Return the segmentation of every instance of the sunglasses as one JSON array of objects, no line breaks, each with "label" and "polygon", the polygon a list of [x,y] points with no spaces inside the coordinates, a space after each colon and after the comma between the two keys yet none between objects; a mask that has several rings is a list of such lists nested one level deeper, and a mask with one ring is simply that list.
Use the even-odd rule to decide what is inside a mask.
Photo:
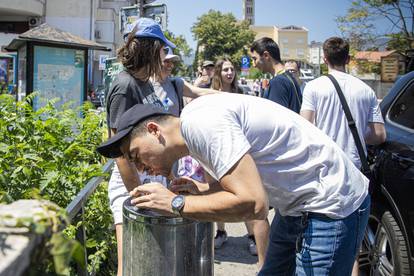
[{"label": "sunglasses", "polygon": [[169,47],[164,47],[163,50],[165,55],[169,55],[168,54],[170,51]]}]

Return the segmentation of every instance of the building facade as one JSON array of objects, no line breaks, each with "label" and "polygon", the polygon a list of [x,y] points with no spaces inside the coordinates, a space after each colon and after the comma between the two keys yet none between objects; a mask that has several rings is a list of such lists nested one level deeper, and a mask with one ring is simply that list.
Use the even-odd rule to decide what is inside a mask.
[{"label": "building facade", "polygon": [[263,37],[270,37],[279,45],[281,53],[281,58],[283,61],[290,60],[295,60],[303,62],[307,62],[308,58],[308,30],[304,27],[300,27],[292,25],[286,27],[266,26],[251,26],[251,30],[253,30],[256,34],[255,39],[259,39]]},{"label": "building facade", "polygon": [[123,1],[115,0],[73,0],[69,1],[61,0],[55,0],[51,1],[43,0],[2,0],[0,3],[0,47],[6,46],[15,38],[20,34],[43,23],[47,23],[51,26],[73,34],[86,39],[94,41],[111,49],[111,52],[107,52],[91,50],[88,71],[88,77],[89,83],[95,86],[102,83],[103,71],[99,69],[99,62],[103,55],[110,57],[116,55],[116,50],[123,43],[123,39],[119,29],[119,11],[121,7],[130,6],[136,4],[138,0],[127,0]]},{"label": "building facade", "polygon": [[322,45],[323,47],[323,43],[319,42],[312,41],[309,45],[309,63],[313,65],[317,65],[324,64],[324,59],[323,61],[324,55],[323,50]]}]

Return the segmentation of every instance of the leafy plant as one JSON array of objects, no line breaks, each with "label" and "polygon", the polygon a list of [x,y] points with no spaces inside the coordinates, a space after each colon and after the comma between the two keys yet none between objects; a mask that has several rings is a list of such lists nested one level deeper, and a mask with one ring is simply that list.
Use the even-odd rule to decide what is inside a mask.
[{"label": "leafy plant", "polygon": [[[102,175],[101,169],[104,161],[95,150],[96,146],[102,142],[106,129],[104,115],[96,112],[91,103],[85,103],[80,109],[71,109],[69,103],[56,107],[57,99],[50,100],[45,106],[37,110],[33,110],[32,102],[37,93],[32,93],[24,101],[18,102],[10,95],[0,95],[0,153],[0,202],[7,203],[20,199],[47,199],[64,208],[68,205],[83,187],[92,177]],[[111,258],[111,251],[115,250],[115,242],[113,231],[108,231],[112,225],[112,219],[108,204],[106,185],[101,185],[89,199],[86,206],[83,221],[75,225],[69,226],[65,231],[66,237],[74,238],[74,232],[78,226],[84,225],[87,233],[88,269],[96,272],[100,275],[108,275],[113,274],[115,261]],[[56,236],[50,243],[58,243],[64,237]]]}]

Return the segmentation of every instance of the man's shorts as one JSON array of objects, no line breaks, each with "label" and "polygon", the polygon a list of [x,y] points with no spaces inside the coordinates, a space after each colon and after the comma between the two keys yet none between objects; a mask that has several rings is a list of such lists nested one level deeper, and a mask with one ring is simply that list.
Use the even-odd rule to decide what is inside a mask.
[{"label": "man's shorts", "polygon": [[[122,224],[122,219],[123,219],[122,215],[123,203],[129,196],[129,194],[123,182],[118,168],[115,163],[112,173],[108,186],[108,194],[110,206],[114,219],[114,224]],[[167,181],[165,177],[159,176],[151,176],[144,173],[139,176],[142,184],[148,179],[152,182],[157,182],[161,183],[165,186],[167,185]]]}]

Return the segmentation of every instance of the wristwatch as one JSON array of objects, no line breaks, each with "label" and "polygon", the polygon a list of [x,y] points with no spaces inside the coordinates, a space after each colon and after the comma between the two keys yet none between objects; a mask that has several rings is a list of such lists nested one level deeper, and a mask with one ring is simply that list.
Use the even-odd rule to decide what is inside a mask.
[{"label": "wristwatch", "polygon": [[178,195],[174,197],[171,202],[171,205],[173,213],[178,216],[181,216],[181,212],[184,207],[185,203],[185,197],[182,195]]}]

